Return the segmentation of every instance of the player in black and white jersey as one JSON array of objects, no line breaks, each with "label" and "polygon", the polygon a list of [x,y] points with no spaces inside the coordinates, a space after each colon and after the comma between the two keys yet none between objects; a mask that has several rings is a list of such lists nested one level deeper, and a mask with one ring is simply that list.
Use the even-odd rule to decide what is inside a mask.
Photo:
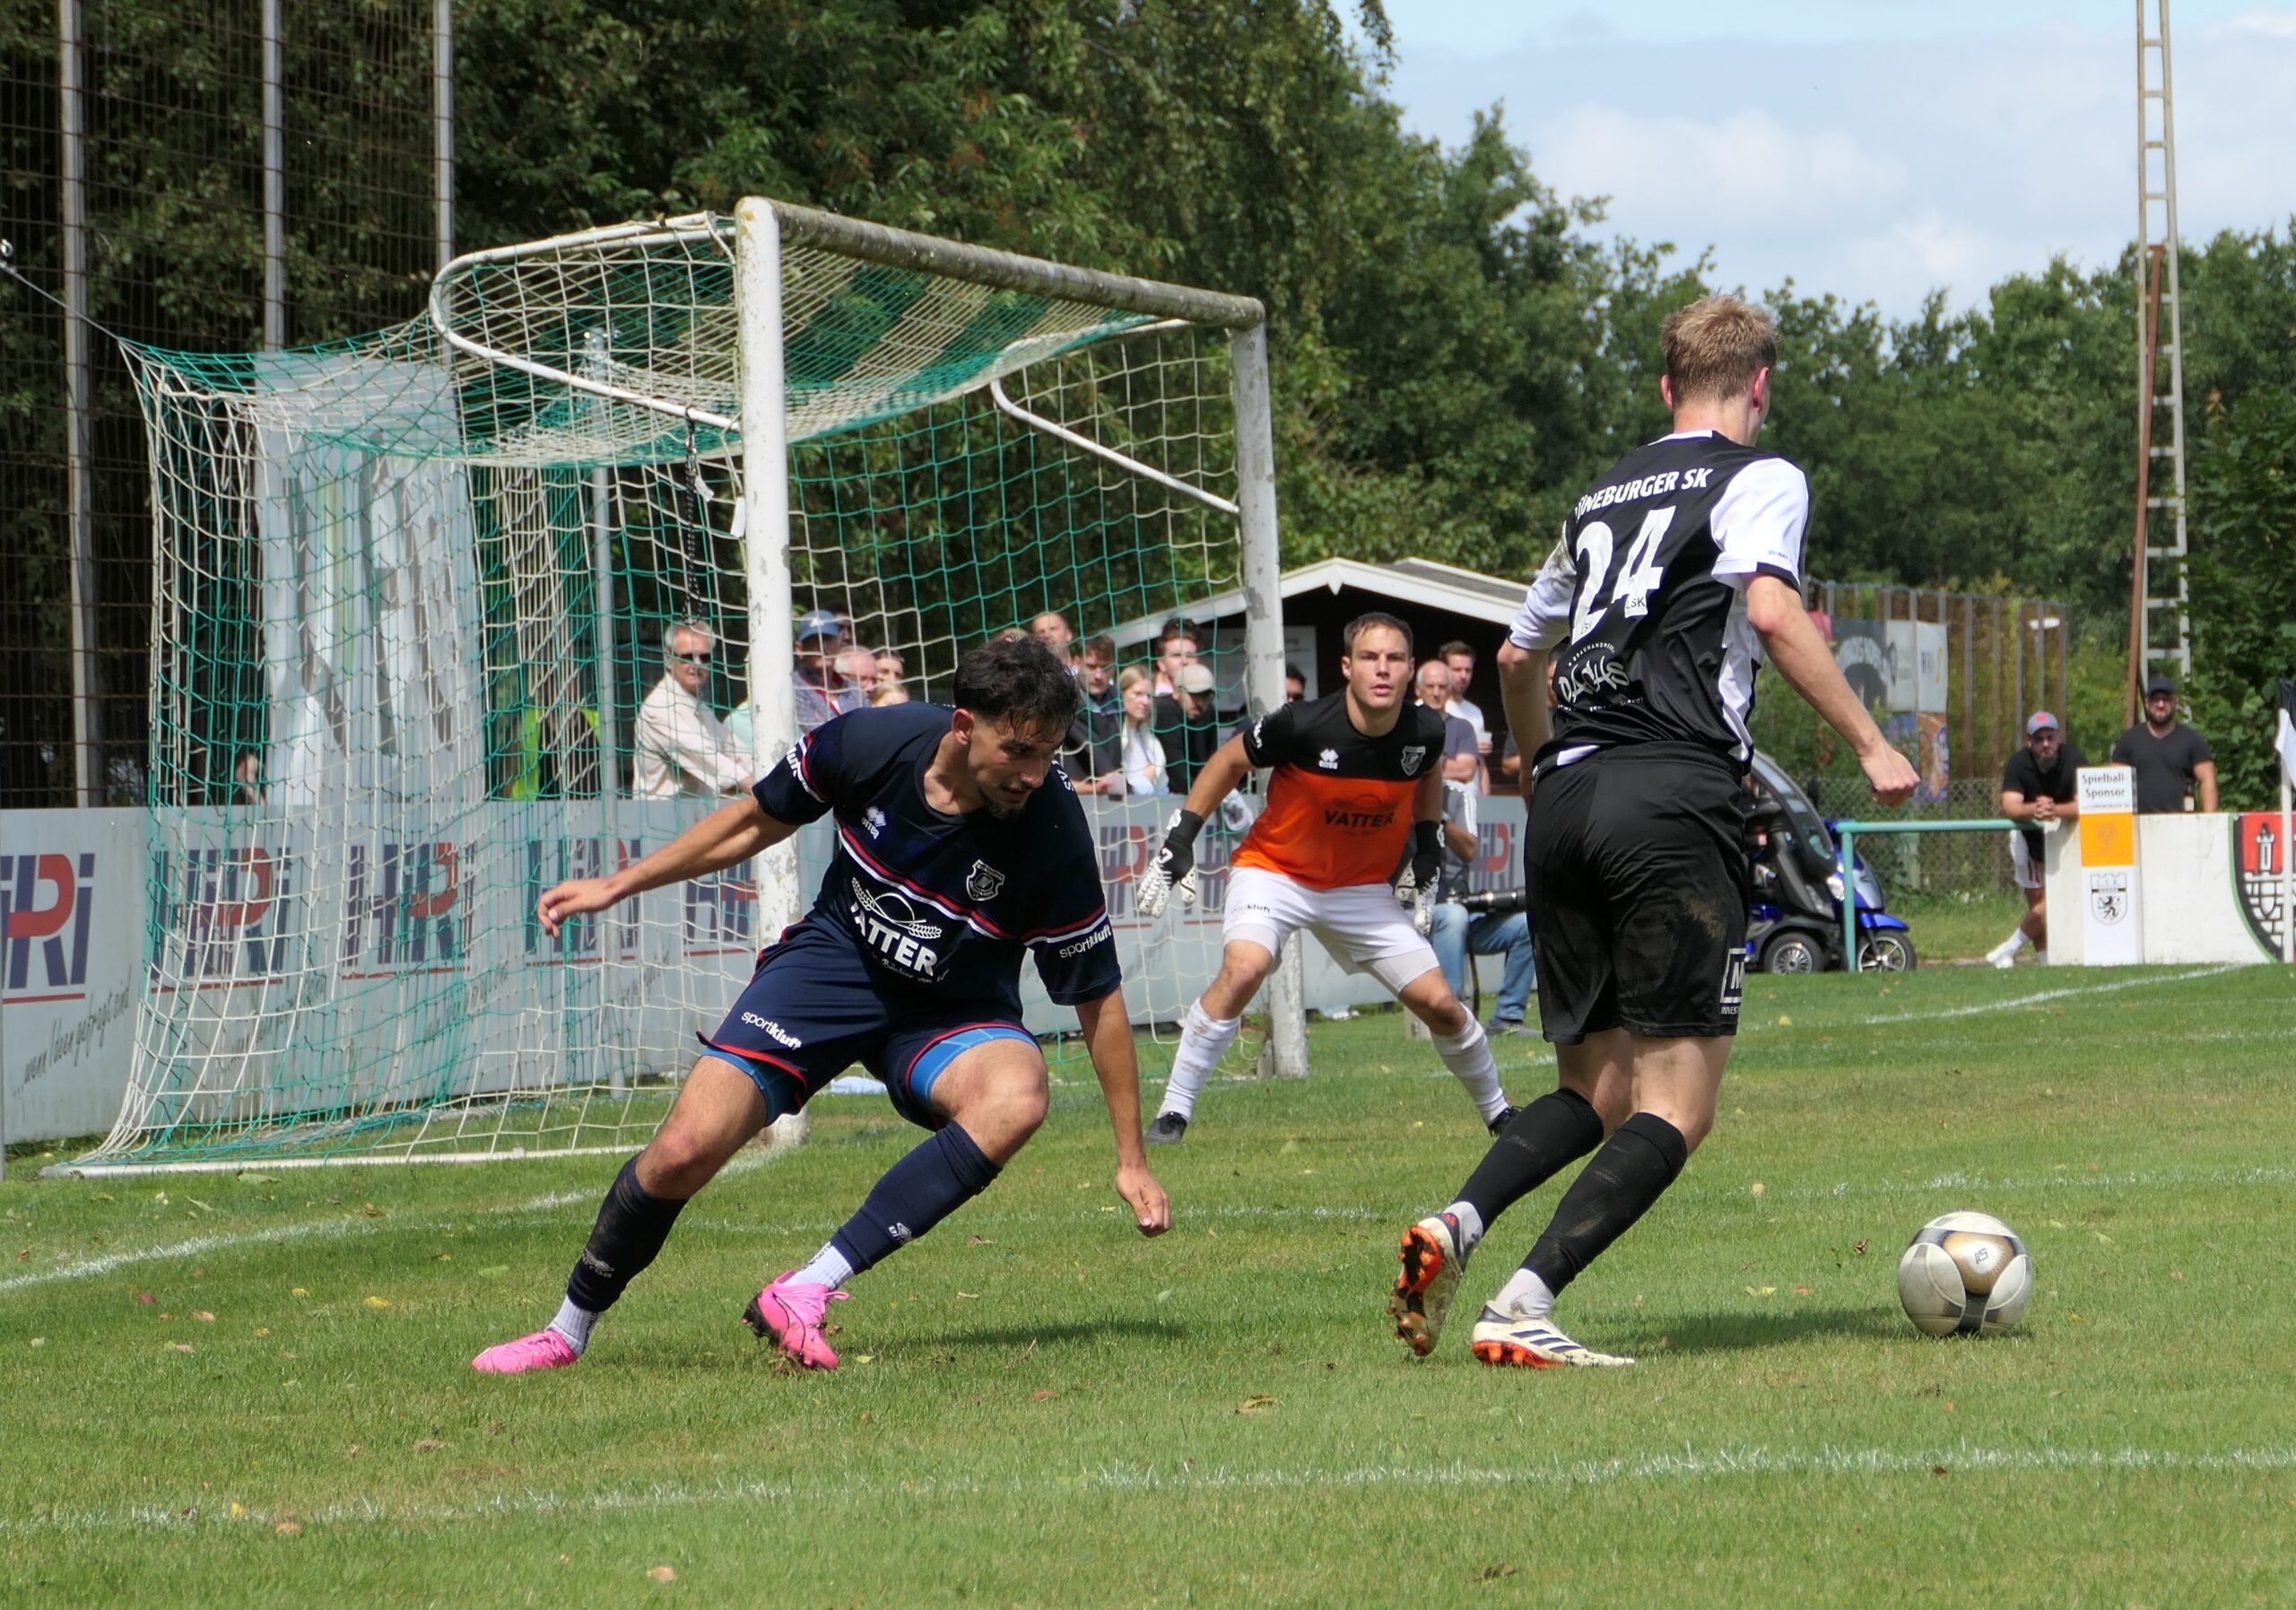
[{"label": "player in black and white jersey", "polygon": [[[1852,744],[1879,802],[1903,800],[1917,784],[1915,769],[1886,742],[1846,683],[1799,598],[1809,489],[1797,466],[1752,446],[1768,411],[1778,332],[1767,312],[1719,295],[1679,309],[1664,326],[1665,395],[1676,429],[1624,458],[1576,504],[1499,661],[1509,724],[1526,751],[1526,862],[1544,1034],[1559,1047],[1560,1087],[1522,1110],[1446,1209],[1406,1231],[1391,1310],[1399,1335],[1419,1354],[1432,1350],[1466,1259],[1497,1215],[1578,1157],[1595,1152],[1524,1262],[1483,1310],[1473,1334],[1476,1357],[1499,1365],[1622,1365],[1633,1361],[1583,1348],[1552,1323],[1555,1296],[1657,1200],[1709,1129],[1740,1008],[1748,878],[1744,784],[1756,666],[1766,658]],[[1551,733],[1545,693],[1551,654],[1555,705]]]}]

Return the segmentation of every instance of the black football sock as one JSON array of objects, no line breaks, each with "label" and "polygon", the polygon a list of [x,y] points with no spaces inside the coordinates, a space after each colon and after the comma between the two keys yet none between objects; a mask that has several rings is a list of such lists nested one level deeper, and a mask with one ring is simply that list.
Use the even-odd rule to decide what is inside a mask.
[{"label": "black football sock", "polygon": [[1454,1198],[1473,1206],[1480,1221],[1475,1233],[1479,1237],[1508,1207],[1536,1188],[1570,1162],[1594,1150],[1603,1141],[1602,1123],[1591,1103],[1576,1091],[1561,1087],[1526,1105],[1501,1133]]},{"label": "black football sock", "polygon": [[870,1268],[904,1244],[920,1237],[994,1181],[1000,1171],[961,1127],[952,1123],[916,1147],[882,1177],[859,1210],[832,1238],[830,1245],[856,1273]]},{"label": "black football sock", "polygon": [[638,1183],[635,1156],[624,1164],[604,1197],[593,1231],[570,1277],[567,1291],[568,1302],[593,1316],[611,1308],[630,1283],[656,1259],[685,1202],[652,1196]]},{"label": "black football sock", "polygon": [[1550,1224],[1534,1246],[1522,1267],[1541,1278],[1550,1292],[1557,1294],[1649,1209],[1680,1173],[1689,1155],[1686,1141],[1675,1126],[1653,1113],[1637,1112],[1608,1139],[1565,1193]]}]

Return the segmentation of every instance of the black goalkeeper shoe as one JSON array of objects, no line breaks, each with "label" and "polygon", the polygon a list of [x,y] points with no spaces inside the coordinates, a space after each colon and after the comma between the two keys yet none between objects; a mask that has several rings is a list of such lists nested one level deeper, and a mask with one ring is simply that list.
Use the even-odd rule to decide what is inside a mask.
[{"label": "black goalkeeper shoe", "polygon": [[1176,1112],[1168,1111],[1160,1113],[1145,1130],[1144,1138],[1150,1144],[1174,1144],[1183,1139],[1190,1119]]},{"label": "black goalkeeper shoe", "polygon": [[1489,1120],[1487,1127],[1490,1135],[1496,1137],[1502,1134],[1516,1117],[1520,1110],[1510,1104],[1502,1109],[1500,1112]]}]

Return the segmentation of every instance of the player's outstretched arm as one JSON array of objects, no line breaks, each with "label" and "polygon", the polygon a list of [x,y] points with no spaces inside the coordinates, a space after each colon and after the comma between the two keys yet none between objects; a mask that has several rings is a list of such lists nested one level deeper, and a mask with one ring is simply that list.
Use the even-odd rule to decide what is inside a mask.
[{"label": "player's outstretched arm", "polygon": [[1133,1032],[1120,987],[1095,1000],[1079,1003],[1075,1009],[1114,1128],[1118,1162],[1116,1183],[1118,1193],[1135,1214],[1140,1232],[1150,1237],[1161,1234],[1170,1228],[1170,1215],[1168,1196],[1148,1167],[1141,1131],[1138,1069]]},{"label": "player's outstretched arm", "polygon": [[570,880],[548,890],[538,901],[537,914],[547,932],[555,937],[567,918],[604,909],[626,899],[657,888],[714,872],[748,859],[789,837],[796,829],[768,815],[753,797],[746,795],[718,808],[659,849],[609,877]]},{"label": "player's outstretched arm", "polygon": [[1178,893],[1184,905],[1193,903],[1196,892],[1193,872],[1196,840],[1208,819],[1253,768],[1240,736],[1231,738],[1220,747],[1200,770],[1184,803],[1168,825],[1167,838],[1134,884],[1134,905],[1142,915],[1152,918],[1161,915],[1172,893]]},{"label": "player's outstretched arm", "polygon": [[1893,805],[1911,796],[1919,777],[1910,762],[1889,744],[1846,680],[1795,589],[1773,576],[1757,573],[1746,587],[1747,618],[1762,640],[1767,654],[1791,686],[1853,747],[1877,802]]}]

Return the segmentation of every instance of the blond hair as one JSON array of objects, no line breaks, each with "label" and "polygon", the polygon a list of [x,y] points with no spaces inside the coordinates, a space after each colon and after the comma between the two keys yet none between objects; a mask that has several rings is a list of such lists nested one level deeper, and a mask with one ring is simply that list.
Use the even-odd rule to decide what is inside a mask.
[{"label": "blond hair", "polygon": [[1757,372],[1777,363],[1779,329],[1770,311],[1727,294],[1716,294],[1695,301],[1668,316],[1660,332],[1666,374],[1676,407],[1689,401],[1722,401],[1747,394]]}]

